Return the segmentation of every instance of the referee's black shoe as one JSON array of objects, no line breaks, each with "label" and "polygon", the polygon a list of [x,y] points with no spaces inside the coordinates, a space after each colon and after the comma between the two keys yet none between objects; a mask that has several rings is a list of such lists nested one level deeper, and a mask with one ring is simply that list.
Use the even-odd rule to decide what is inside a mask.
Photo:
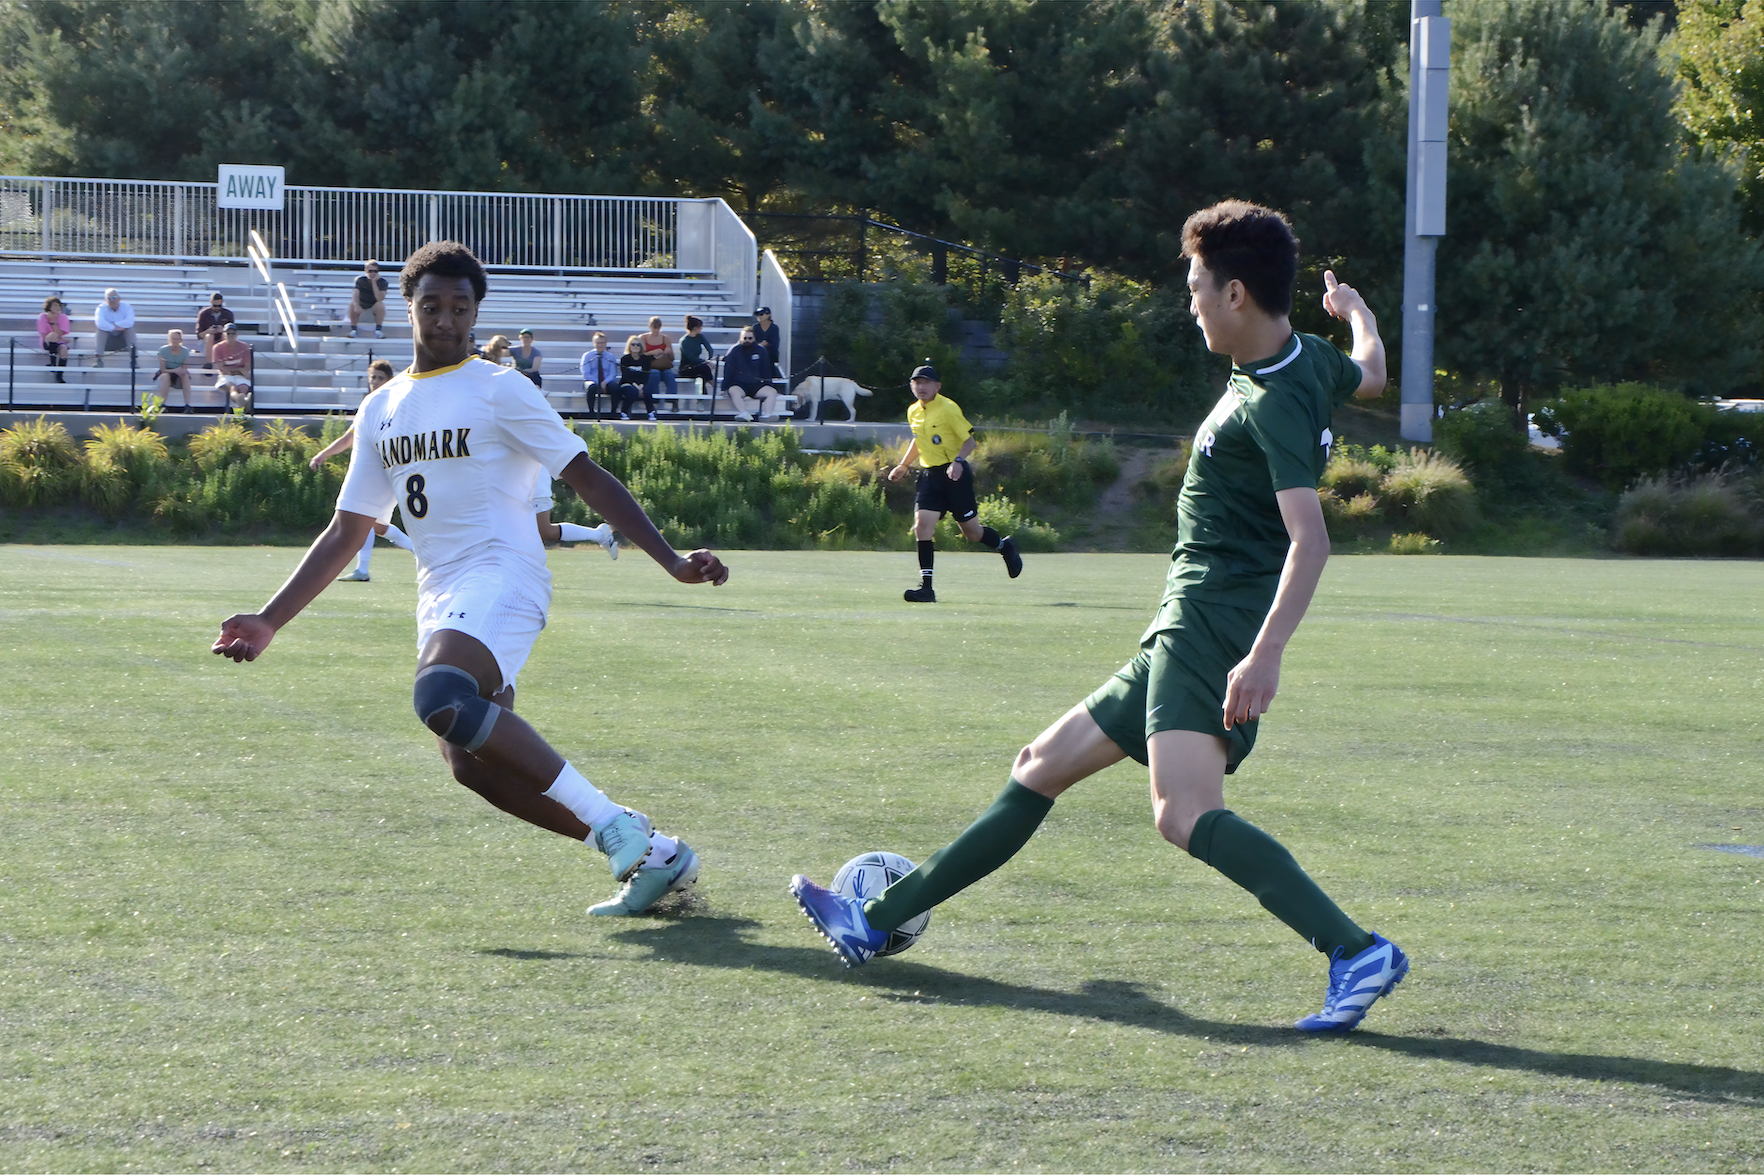
[{"label": "referee's black shoe", "polygon": [[1004,560],[1010,578],[1017,578],[1021,573],[1023,566],[1023,561],[1013,537],[1007,536],[1000,540],[999,551]]},{"label": "referee's black shoe", "polygon": [[903,598],[906,602],[919,603],[935,603],[936,599],[935,593],[930,583],[922,583],[919,587],[906,590],[903,594]]}]

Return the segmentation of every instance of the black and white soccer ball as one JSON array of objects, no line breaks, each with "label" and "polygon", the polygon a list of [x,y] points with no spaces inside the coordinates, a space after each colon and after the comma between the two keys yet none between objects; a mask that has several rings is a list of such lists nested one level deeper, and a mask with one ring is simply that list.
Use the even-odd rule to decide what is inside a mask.
[{"label": "black and white soccer ball", "polygon": [[[843,865],[832,880],[831,890],[862,902],[880,895],[884,890],[916,868],[913,862],[901,855],[885,851],[871,851],[855,857]],[[878,956],[892,955],[906,950],[918,940],[928,925],[930,912],[926,911],[912,918],[889,934],[888,942],[874,954]]]}]

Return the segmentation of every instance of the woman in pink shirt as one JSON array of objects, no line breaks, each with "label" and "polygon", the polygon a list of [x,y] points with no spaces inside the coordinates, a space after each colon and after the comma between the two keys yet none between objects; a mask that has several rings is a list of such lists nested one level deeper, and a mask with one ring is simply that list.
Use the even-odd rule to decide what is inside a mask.
[{"label": "woman in pink shirt", "polygon": [[37,321],[37,330],[42,348],[48,354],[50,367],[55,370],[55,380],[60,383],[66,383],[61,369],[67,366],[67,353],[74,337],[71,333],[71,319],[65,312],[61,301],[57,296],[47,297]]}]

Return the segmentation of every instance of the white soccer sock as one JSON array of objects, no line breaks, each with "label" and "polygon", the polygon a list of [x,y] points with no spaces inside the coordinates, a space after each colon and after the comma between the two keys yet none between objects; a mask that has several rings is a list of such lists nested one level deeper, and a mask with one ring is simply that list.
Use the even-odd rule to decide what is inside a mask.
[{"label": "white soccer sock", "polygon": [[590,528],[579,524],[565,522],[557,524],[560,529],[560,540],[568,542],[601,542],[606,538],[607,525],[603,523],[599,526]]},{"label": "white soccer sock", "polygon": [[356,574],[368,574],[369,566],[375,538],[375,533],[370,527],[364,543],[358,554]]},{"label": "white soccer sock", "polygon": [[396,546],[408,551],[414,551],[414,546],[409,536],[394,524],[388,523],[383,537]]},{"label": "white soccer sock", "polygon": [[653,830],[650,836],[650,851],[639,868],[651,868],[663,865],[677,853],[678,845],[677,839]]},{"label": "white soccer sock", "polygon": [[555,782],[543,795],[558,802],[592,828],[597,828],[615,818],[623,810],[590,782],[567,761]]}]

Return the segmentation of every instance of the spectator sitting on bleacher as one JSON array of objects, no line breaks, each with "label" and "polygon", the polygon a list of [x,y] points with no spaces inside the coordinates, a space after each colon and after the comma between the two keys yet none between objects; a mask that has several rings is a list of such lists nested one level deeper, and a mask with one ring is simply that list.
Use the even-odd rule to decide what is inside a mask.
[{"label": "spectator sitting on bleacher", "polygon": [[249,371],[252,360],[251,347],[239,340],[236,323],[227,323],[223,329],[221,341],[215,345],[209,360],[217,373],[215,388],[224,393],[230,407],[248,412],[253,409],[253,397]]},{"label": "spectator sitting on bleacher", "polygon": [[233,312],[224,306],[222,293],[216,292],[211,294],[210,305],[199,313],[196,326],[196,334],[203,344],[205,360],[211,363],[215,347],[222,341],[225,326],[236,321]]},{"label": "spectator sitting on bleacher", "polygon": [[598,396],[603,394],[608,397],[609,411],[616,411],[617,391],[620,380],[619,357],[608,349],[606,335],[596,330],[592,337],[592,349],[581,356],[580,368],[585,387],[584,392],[591,410],[596,406]]},{"label": "spectator sitting on bleacher", "polygon": [[770,353],[756,341],[753,327],[742,328],[740,340],[724,357],[724,374],[723,387],[736,411],[738,421],[751,421],[756,407],[760,421],[774,417],[779,390],[772,384],[773,363]]},{"label": "spectator sitting on bleacher", "polygon": [[755,323],[753,327],[755,341],[766,348],[774,364],[780,363],[782,356],[780,330],[773,320],[771,308],[763,305],[755,311]]},{"label": "spectator sitting on bleacher", "polygon": [[633,335],[628,340],[625,354],[619,358],[620,380],[615,407],[621,420],[630,420],[629,411],[640,394],[644,398],[650,421],[656,420],[656,401],[651,379],[652,372],[641,335]]},{"label": "spectator sitting on bleacher", "polygon": [[714,348],[702,335],[703,322],[698,316],[686,315],[684,321],[686,333],[680,344],[680,358],[679,377],[687,380],[702,379],[706,390],[714,397],[715,387],[715,376],[712,364],[715,358]]},{"label": "spectator sitting on bleacher", "polygon": [[185,413],[191,412],[190,391],[190,369],[188,363],[190,351],[183,346],[183,331],[173,328],[167,334],[167,345],[158,349],[157,354],[159,361],[157,394],[163,403],[169,404],[169,391],[174,385],[180,389],[183,397],[183,408]]},{"label": "spectator sitting on bleacher", "polygon": [[94,310],[94,319],[97,330],[96,350],[100,355],[116,351],[132,350],[136,347],[135,327],[136,317],[133,307],[121,299],[115,287],[105,290],[104,299]]},{"label": "spectator sitting on bleacher", "polygon": [[381,274],[377,261],[369,259],[364,264],[364,272],[355,279],[347,315],[350,326],[350,336],[354,336],[359,326],[359,321],[364,314],[372,314],[375,326],[375,338],[384,338],[383,328],[386,311],[386,300],[389,283]]},{"label": "spectator sitting on bleacher", "polygon": [[497,334],[492,336],[486,345],[481,349],[481,357],[487,361],[502,366],[508,366],[510,362],[509,358],[510,344],[505,336]]},{"label": "spectator sitting on bleacher", "polygon": [[676,357],[671,339],[661,330],[662,320],[658,317],[652,317],[649,321],[649,332],[641,337],[650,372],[646,380],[646,395],[653,397],[661,385],[665,384],[667,397],[677,398],[677,378],[674,370]]},{"label": "spectator sitting on bleacher", "polygon": [[534,347],[535,334],[530,328],[522,330],[519,334],[519,345],[510,352],[514,367],[524,375],[537,387],[543,387],[540,371],[542,358],[542,353]]},{"label": "spectator sitting on bleacher", "polygon": [[37,331],[42,349],[47,353],[49,366],[54,370],[56,382],[65,384],[65,378],[61,370],[67,366],[68,352],[74,337],[71,333],[71,321],[59,297],[51,296],[46,298],[37,321]]}]

